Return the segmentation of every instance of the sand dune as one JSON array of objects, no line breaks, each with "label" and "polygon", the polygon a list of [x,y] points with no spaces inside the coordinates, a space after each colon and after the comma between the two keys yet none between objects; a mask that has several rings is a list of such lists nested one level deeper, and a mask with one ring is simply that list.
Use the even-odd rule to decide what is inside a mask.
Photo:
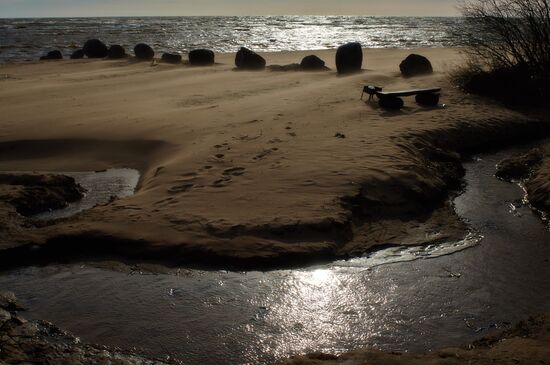
[{"label": "sand dune", "polygon": [[[462,154],[505,143],[547,128],[547,124],[505,109],[496,104],[460,93],[449,83],[447,73],[463,60],[457,49],[424,49],[416,50],[365,50],[364,72],[342,78],[334,72],[246,72],[233,70],[233,54],[219,56],[214,67],[194,67],[120,61],[68,61],[0,65],[0,106],[0,170],[33,171],[86,171],[117,167],[137,168],[143,175],[135,195],[86,212],[74,218],[37,227],[22,218],[14,218],[11,208],[3,205],[0,213],[7,224],[0,230],[1,248],[30,243],[63,242],[63,248],[88,245],[92,251],[99,239],[127,255],[158,256],[175,263],[197,260],[215,264],[286,262],[326,257],[358,255],[378,244],[421,244],[462,237],[467,229],[445,201],[450,189],[457,186],[462,172],[460,160]],[[428,108],[417,106],[411,97],[401,112],[384,111],[375,104],[358,100],[363,84],[376,84],[391,90],[432,86],[443,86],[442,107]],[[430,57],[436,72],[432,75],[406,79],[400,76],[398,64],[411,51]],[[298,63],[305,54],[318,54],[333,69],[334,51],[265,53],[268,64]]]}]

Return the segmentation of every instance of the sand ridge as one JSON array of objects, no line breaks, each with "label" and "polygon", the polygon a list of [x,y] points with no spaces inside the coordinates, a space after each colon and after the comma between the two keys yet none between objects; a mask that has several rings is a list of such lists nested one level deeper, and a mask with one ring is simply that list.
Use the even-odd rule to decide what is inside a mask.
[{"label": "sand ridge", "polygon": [[[233,54],[219,56],[215,67],[192,67],[122,61],[70,61],[0,65],[0,73],[6,75],[0,93],[3,117],[0,123],[0,170],[43,171],[85,171],[116,167],[138,168],[143,174],[136,194],[52,225],[20,230],[21,221],[0,234],[3,249],[26,242],[78,241],[92,245],[99,239],[121,247],[133,245],[143,255],[163,251],[173,259],[226,263],[237,261],[304,260],[308,257],[343,257],[360,254],[378,244],[420,244],[463,237],[467,229],[444,200],[461,176],[460,154],[512,139],[510,133],[533,134],[547,127],[542,123],[488,101],[462,94],[449,83],[447,73],[463,59],[457,49],[365,50],[364,73],[338,77],[335,72],[249,72],[233,70]],[[422,108],[409,98],[403,111],[391,112],[358,100],[364,84],[377,84],[389,90],[435,86],[443,87],[442,102],[446,107]],[[436,72],[432,75],[408,79],[400,76],[398,64],[411,51],[429,56]],[[306,54],[316,53],[334,69],[334,51],[264,53],[269,65],[297,62]]]}]

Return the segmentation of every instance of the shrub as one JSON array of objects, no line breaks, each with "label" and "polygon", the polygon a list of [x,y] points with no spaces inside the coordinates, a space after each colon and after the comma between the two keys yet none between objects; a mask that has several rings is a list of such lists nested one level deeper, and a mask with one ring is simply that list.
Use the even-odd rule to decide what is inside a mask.
[{"label": "shrub", "polygon": [[465,30],[469,45],[466,52],[469,57],[469,65],[455,74],[455,79],[466,91],[493,96],[510,103],[541,104],[550,93],[550,0],[465,0],[460,7],[466,20]]}]

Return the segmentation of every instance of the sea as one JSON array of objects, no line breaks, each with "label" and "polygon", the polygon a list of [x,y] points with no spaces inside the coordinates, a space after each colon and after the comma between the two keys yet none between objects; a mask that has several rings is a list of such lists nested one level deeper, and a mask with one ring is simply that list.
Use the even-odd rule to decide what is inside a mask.
[{"label": "sea", "polygon": [[196,16],[192,17],[133,17],[0,19],[0,62],[19,60],[35,60],[50,50],[59,49],[66,55],[81,47],[87,39],[98,38],[108,44],[119,44],[130,50],[138,43],[146,43],[152,46],[156,52],[168,52],[184,54],[195,48],[208,48],[218,52],[235,52],[241,45],[257,51],[286,51],[332,49],[346,42],[356,41],[369,48],[461,47],[467,43],[464,33],[464,19],[459,17],[380,17],[358,16],[240,16],[208,17]]}]

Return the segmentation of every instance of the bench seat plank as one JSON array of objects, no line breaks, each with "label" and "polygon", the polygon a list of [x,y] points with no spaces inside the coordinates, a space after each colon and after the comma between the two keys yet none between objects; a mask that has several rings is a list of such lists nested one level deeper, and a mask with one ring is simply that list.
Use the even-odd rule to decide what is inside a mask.
[{"label": "bench seat plank", "polygon": [[441,91],[441,88],[428,88],[426,89],[418,89],[399,91],[388,92],[380,91],[376,93],[376,95],[384,97],[403,97],[429,93],[437,93]]}]

